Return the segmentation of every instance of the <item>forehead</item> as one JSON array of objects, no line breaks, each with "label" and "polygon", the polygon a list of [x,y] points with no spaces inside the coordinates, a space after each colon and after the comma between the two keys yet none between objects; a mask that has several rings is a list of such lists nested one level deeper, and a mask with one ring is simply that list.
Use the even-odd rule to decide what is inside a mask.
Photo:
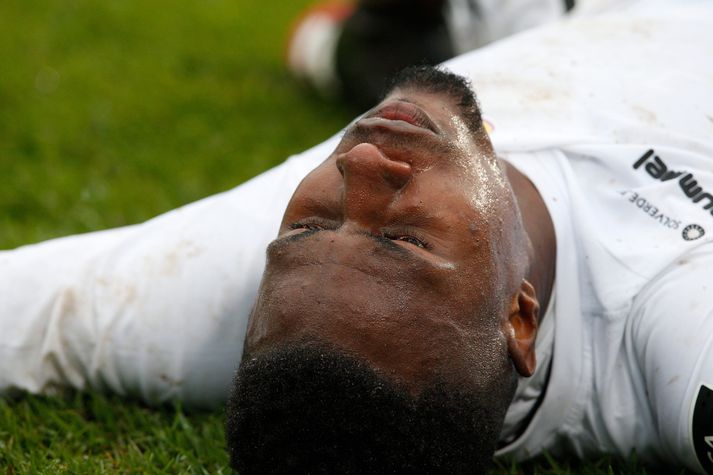
[{"label": "forehead", "polygon": [[474,283],[479,279],[470,273],[455,269],[434,267],[410,258],[405,253],[393,252],[365,236],[320,232],[302,239],[284,241],[270,246],[268,265],[255,312],[263,318],[254,318],[250,330],[251,340],[263,348],[287,341],[308,340],[312,338],[328,342],[351,353],[364,356],[376,367],[409,380],[428,379],[428,368],[444,370],[456,365],[458,355],[478,339],[474,335],[496,323],[493,300]]},{"label": "forehead", "polygon": [[447,314],[469,314],[491,298],[498,284],[495,244],[488,226],[474,222],[451,206],[440,208],[438,219],[428,224],[417,224],[434,247],[428,251],[400,246],[385,238],[371,235],[365,231],[356,233],[339,228],[282,236],[268,247],[268,265],[263,283],[266,287],[290,296],[279,301],[290,302],[290,308],[309,308],[334,314],[358,315],[367,322],[369,316],[378,320],[386,316],[406,312],[414,314],[431,314],[435,311]]},{"label": "forehead", "polygon": [[[409,256],[390,251],[364,237],[354,236],[335,236],[330,233],[320,233],[302,241],[289,243],[280,250],[271,246],[265,290],[283,301],[289,301],[289,306],[281,308],[287,319],[294,318],[298,321],[309,321],[309,326],[317,325],[319,330],[340,331],[347,328],[359,330],[379,325],[391,326],[402,324],[412,315],[432,312],[434,304],[442,302],[442,310],[452,305],[457,298],[449,300],[455,282],[447,270],[428,265]],[[315,319],[310,318],[305,312],[314,312]]]}]

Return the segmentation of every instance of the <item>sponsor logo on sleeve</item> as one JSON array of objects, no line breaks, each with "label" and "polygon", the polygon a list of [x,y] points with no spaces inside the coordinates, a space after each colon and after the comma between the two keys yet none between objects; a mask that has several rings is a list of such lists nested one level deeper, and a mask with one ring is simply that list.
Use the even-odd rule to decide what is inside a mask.
[{"label": "sponsor logo on sleeve", "polygon": [[693,410],[692,421],[692,433],[693,443],[696,455],[705,473],[713,474],[713,389],[703,383],[699,390]]}]

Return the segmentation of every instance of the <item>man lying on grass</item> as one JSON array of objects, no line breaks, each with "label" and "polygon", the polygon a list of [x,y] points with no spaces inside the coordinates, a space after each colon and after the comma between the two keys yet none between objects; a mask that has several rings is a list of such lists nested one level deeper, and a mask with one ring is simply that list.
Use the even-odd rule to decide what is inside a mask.
[{"label": "man lying on grass", "polygon": [[333,154],[302,181],[287,207],[278,238],[268,246],[268,261],[247,332],[245,352],[228,411],[228,436],[234,466],[244,473],[265,473],[274,468],[276,453],[293,472],[375,473],[408,471],[428,473],[472,473],[484,470],[492,454],[519,375],[532,376],[536,366],[534,345],[540,306],[547,307],[554,277],[555,242],[551,219],[541,198],[524,175],[495,157],[472,92],[462,77],[426,68],[406,71],[384,101],[349,127]]},{"label": "man lying on grass", "polygon": [[712,64],[701,60],[713,41],[711,4],[677,2],[674,7],[649,2],[626,12],[539,29],[451,61],[448,68],[475,81],[487,116],[484,123],[467,81],[443,70],[417,69],[402,74],[385,100],[336,137],[244,185],[137,226],[53,241],[0,254],[0,388],[47,392],[53,385],[89,386],[137,396],[153,403],[179,398],[192,405],[213,406],[226,400],[235,363],[241,360],[228,406],[228,440],[233,465],[243,473],[368,473],[372,472],[471,473],[484,472],[493,454],[525,459],[545,450],[584,457],[607,453],[625,456],[636,450],[641,458],[705,473],[713,467],[713,302],[711,291],[713,261]]}]

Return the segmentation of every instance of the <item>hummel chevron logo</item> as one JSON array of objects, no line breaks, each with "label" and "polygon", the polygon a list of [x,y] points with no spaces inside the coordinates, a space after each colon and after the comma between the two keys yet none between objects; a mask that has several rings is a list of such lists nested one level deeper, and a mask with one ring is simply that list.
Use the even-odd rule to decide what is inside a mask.
[{"label": "hummel chevron logo", "polygon": [[637,170],[644,165],[644,170],[653,178],[663,182],[671,180],[677,180],[682,191],[693,203],[699,203],[706,200],[703,204],[702,209],[710,212],[713,217],[713,195],[705,190],[700,186],[692,173],[684,171],[680,171],[670,170],[663,160],[651,149],[646,152],[633,164],[633,168]]}]

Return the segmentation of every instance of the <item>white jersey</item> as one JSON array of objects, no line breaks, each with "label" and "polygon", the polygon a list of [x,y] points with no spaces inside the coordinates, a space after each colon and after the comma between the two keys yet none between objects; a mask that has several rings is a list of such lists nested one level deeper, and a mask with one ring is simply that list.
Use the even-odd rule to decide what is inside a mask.
[{"label": "white jersey", "polygon": [[[550,379],[534,378],[532,384],[546,384],[543,400],[533,401],[534,415],[526,429],[497,453],[525,458],[545,449],[585,455],[604,452],[626,455],[634,448],[646,459],[662,458],[701,472],[712,453],[706,446],[713,424],[705,388],[713,383],[713,250],[713,125],[713,60],[713,4],[705,2],[647,2],[627,12],[575,20],[524,33],[448,62],[449,68],[474,80],[496,150],[528,176],[540,191],[552,215],[557,239],[556,289],[548,316],[553,344],[538,344],[538,355],[552,354]],[[264,248],[275,235],[286,203],[302,177],[329,155],[337,142],[337,136],[237,188],[171,212],[141,225],[57,240],[0,253],[0,392],[16,388],[45,393],[55,385],[90,386],[138,396],[151,403],[180,398],[190,405],[213,406],[225,400],[232,375],[240,359],[247,320],[264,264]],[[507,424],[517,425],[522,416],[509,413]],[[532,396],[523,382],[519,398]]]},{"label": "white jersey", "polygon": [[[700,441],[713,434],[713,419],[693,414],[693,407],[703,384],[713,389],[713,218],[702,202],[694,203],[683,191],[680,180],[661,181],[652,177],[644,167],[658,156],[644,149],[640,155],[626,156],[637,150],[627,147],[579,146],[577,152],[546,151],[508,156],[512,162],[528,175],[540,190],[550,211],[556,231],[558,254],[555,298],[551,308],[555,323],[554,354],[544,398],[524,433],[498,453],[526,458],[548,448],[553,454],[565,451],[584,456],[605,452],[626,455],[634,449],[646,460],[676,460],[698,470],[692,442],[694,423],[709,424]],[[685,176],[690,173],[700,184],[713,190],[713,155],[708,158],[669,151],[668,162]]]},{"label": "white jersey", "polygon": [[[524,433],[497,453],[525,458],[546,449],[583,456],[605,452],[627,455],[634,449],[646,460],[674,460],[694,470],[713,469],[713,411],[701,408],[713,387],[713,62],[702,58],[713,58],[713,4],[680,3],[669,9],[649,2],[626,13],[578,20],[524,34],[448,63],[454,70],[472,77],[488,120],[496,150],[531,179],[544,198],[553,220],[557,239],[556,291],[552,311],[555,323],[554,354],[545,394]],[[521,69],[502,71],[502,60]]]}]

